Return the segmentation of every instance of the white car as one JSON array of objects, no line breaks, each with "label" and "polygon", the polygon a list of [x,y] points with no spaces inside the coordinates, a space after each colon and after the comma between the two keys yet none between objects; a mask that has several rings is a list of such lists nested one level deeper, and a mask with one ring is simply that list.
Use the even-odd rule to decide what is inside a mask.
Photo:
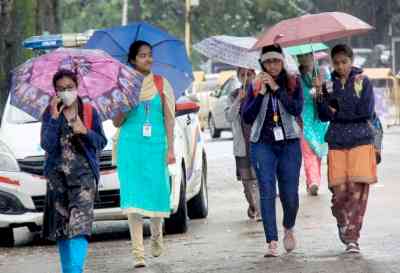
[{"label": "white car", "polygon": [[208,123],[210,134],[212,138],[219,138],[222,131],[231,131],[231,123],[226,120],[225,115],[225,108],[227,104],[228,96],[229,94],[241,86],[236,74],[225,81],[221,87],[217,89],[210,93],[209,98],[209,106]]},{"label": "white car", "polygon": [[[13,228],[20,227],[28,227],[31,232],[41,231],[46,189],[46,180],[43,175],[44,152],[40,146],[40,122],[30,119],[28,115],[8,103],[5,108],[0,129],[0,245],[11,247],[14,243]],[[207,217],[208,211],[207,178],[207,164],[203,138],[197,115],[200,106],[184,98],[180,103],[178,99],[177,106],[175,136],[175,149],[178,168],[177,175],[171,178],[171,209],[173,213],[170,218],[165,221],[165,232],[170,233],[186,233],[188,217],[192,219]],[[109,120],[103,124],[108,141],[108,145],[100,156],[100,163],[101,175],[99,183],[99,194],[100,200],[95,202],[95,220],[113,220],[126,219],[119,207],[119,183],[115,167],[111,163],[111,157],[112,137],[116,129]]]}]

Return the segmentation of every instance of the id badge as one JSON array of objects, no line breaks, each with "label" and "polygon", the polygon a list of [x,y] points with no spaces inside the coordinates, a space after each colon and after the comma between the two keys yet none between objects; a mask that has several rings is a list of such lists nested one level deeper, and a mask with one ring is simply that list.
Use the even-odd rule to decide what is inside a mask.
[{"label": "id badge", "polygon": [[143,127],[143,136],[146,137],[151,137],[152,135],[152,127],[150,123],[145,123]]},{"label": "id badge", "polygon": [[280,141],[284,140],[284,135],[283,130],[281,126],[276,126],[278,127],[274,127],[273,130],[275,141]]}]

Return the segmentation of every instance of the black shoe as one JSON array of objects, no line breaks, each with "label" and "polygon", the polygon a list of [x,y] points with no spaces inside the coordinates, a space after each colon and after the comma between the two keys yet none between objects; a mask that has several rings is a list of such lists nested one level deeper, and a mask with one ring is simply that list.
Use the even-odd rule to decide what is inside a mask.
[{"label": "black shoe", "polygon": [[347,245],[347,243],[345,239],[344,238],[344,229],[347,227],[343,226],[337,225],[338,231],[338,235],[340,240],[343,244]]}]

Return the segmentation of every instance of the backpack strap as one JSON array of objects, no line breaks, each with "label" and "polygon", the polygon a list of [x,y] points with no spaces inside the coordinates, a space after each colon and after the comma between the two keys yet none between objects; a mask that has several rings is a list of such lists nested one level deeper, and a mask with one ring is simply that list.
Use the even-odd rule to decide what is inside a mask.
[{"label": "backpack strap", "polygon": [[84,118],[83,122],[86,128],[91,129],[92,129],[93,117],[93,109],[92,105],[88,103],[84,103],[83,106],[83,118]]},{"label": "backpack strap", "polygon": [[163,77],[160,75],[153,74],[154,82],[155,86],[159,93],[162,101],[163,106],[164,108],[165,103],[164,88],[164,84]]},{"label": "backpack strap", "polygon": [[159,75],[154,75],[154,81],[156,88],[161,96],[163,97],[164,95],[163,91],[164,87],[163,85],[164,85],[163,77]]}]

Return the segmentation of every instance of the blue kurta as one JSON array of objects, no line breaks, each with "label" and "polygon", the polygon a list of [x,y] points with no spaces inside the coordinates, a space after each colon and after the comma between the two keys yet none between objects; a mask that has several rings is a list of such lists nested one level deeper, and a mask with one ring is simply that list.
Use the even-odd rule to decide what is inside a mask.
[{"label": "blue kurta", "polygon": [[[162,101],[158,91],[155,96],[149,101],[143,101],[127,115],[127,117],[121,128],[117,148],[117,160],[118,172],[120,183],[121,207],[125,213],[137,213],[147,217],[168,217],[170,213],[170,189],[166,158],[167,154],[167,138],[164,120]],[[144,136],[143,131],[144,124],[151,124],[151,128],[152,133],[151,137]]]}]

